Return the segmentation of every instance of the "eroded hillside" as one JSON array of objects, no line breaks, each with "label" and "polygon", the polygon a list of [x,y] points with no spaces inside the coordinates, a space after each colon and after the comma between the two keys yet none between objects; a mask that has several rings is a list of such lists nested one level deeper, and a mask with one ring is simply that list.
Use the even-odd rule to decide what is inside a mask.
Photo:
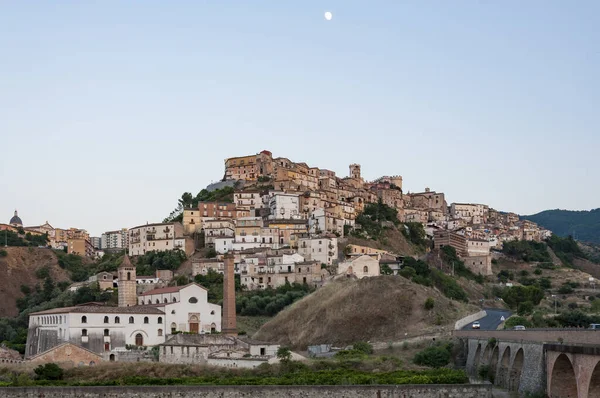
[{"label": "eroded hillside", "polygon": [[1,249],[6,252],[7,256],[0,256],[0,317],[12,317],[18,314],[16,303],[17,299],[24,296],[21,290],[22,285],[27,286],[32,289],[41,282],[36,275],[37,271],[47,266],[51,278],[56,282],[65,281],[69,280],[67,272],[58,265],[58,258],[52,250],[43,248],[23,247],[9,247]]},{"label": "eroded hillside", "polygon": [[[330,343],[339,345],[348,344],[358,341],[391,341],[403,339],[406,334],[424,333],[428,331],[440,330],[442,326],[447,329],[452,327],[455,321],[478,310],[476,307],[450,300],[434,289],[413,283],[400,276],[381,276],[357,280],[343,280],[332,282],[284,310],[260,329],[254,337],[261,340],[270,341],[300,349],[312,344]],[[425,303],[429,296],[434,300],[433,308],[429,310],[425,309]]]}]

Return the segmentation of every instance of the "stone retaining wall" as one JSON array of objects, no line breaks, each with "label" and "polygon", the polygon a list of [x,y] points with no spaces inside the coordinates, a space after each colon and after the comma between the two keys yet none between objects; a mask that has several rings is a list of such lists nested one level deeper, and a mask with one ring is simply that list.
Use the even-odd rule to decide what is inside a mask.
[{"label": "stone retaining wall", "polygon": [[470,315],[455,322],[455,330],[459,330],[463,328],[465,326],[469,324],[486,316],[487,316],[487,312],[484,310],[481,311]]},{"label": "stone retaining wall", "polygon": [[319,397],[374,398],[492,398],[491,385],[410,385],[388,386],[237,386],[233,387],[223,386],[150,386],[122,387],[28,387],[0,388],[0,396],[7,398],[29,398],[33,397],[56,398],[163,398],[177,397],[182,398],[202,397],[207,398],[250,398],[254,397],[267,398],[315,398]]}]

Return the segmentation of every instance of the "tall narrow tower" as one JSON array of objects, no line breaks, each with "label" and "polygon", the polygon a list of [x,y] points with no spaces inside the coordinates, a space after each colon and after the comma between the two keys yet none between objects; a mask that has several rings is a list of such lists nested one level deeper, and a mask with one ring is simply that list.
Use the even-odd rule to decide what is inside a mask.
[{"label": "tall narrow tower", "polygon": [[224,257],[224,270],[223,293],[222,323],[221,328],[224,335],[237,335],[236,320],[236,306],[235,287],[234,264],[234,256],[230,254],[226,254]]},{"label": "tall narrow tower", "polygon": [[119,276],[118,277],[119,281],[118,288],[118,306],[121,307],[137,306],[136,281],[136,268],[131,263],[128,256],[125,255],[119,267],[118,272]]},{"label": "tall narrow tower", "polygon": [[358,164],[351,164],[349,167],[349,177],[355,179],[360,180],[361,178],[361,166]]}]

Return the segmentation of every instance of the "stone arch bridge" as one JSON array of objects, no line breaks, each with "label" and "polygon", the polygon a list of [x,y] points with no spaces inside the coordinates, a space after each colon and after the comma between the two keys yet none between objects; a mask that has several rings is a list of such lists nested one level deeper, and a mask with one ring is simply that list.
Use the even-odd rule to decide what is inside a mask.
[{"label": "stone arch bridge", "polygon": [[467,352],[466,370],[471,376],[486,377],[496,385],[518,392],[519,396],[523,396],[527,393],[545,392],[549,398],[577,398],[600,397],[600,331],[584,329],[529,329],[524,331],[502,330],[462,330],[454,332],[455,337],[460,338]]}]

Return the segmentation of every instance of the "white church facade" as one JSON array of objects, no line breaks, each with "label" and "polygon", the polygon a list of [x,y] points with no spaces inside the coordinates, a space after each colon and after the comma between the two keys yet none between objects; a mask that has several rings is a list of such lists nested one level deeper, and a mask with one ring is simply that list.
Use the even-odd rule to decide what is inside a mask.
[{"label": "white church facade", "polygon": [[221,328],[221,306],[208,303],[207,290],[194,283],[188,285],[155,289],[136,296],[135,292],[136,284],[135,268],[126,255],[119,269],[119,306],[115,307],[93,304],[51,309],[30,314],[25,358],[34,356],[65,343],[71,343],[102,355],[115,351],[124,350],[129,346],[154,346],[164,343],[168,337],[178,332],[199,333],[219,332]]}]

